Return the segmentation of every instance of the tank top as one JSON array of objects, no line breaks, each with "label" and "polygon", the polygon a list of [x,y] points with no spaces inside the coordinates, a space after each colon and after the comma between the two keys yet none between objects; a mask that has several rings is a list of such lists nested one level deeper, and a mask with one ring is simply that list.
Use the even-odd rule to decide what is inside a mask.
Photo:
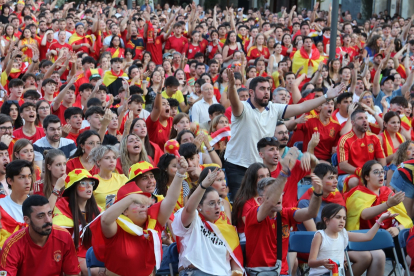
[{"label": "tank top", "polygon": [[[330,259],[334,261],[339,261],[340,265],[340,268],[344,269],[344,251],[348,244],[348,233],[344,227],[343,230],[337,234],[339,235],[335,240],[327,235],[324,230],[319,230],[314,234],[319,233],[322,235],[322,241],[317,258],[317,260]],[[323,266],[318,267],[310,269],[309,276],[322,275],[329,272],[331,272]]]}]

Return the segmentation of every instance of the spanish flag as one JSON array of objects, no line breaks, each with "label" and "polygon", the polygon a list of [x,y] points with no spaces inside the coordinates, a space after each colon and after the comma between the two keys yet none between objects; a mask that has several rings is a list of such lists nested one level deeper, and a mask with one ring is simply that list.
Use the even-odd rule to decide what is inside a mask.
[{"label": "spanish flag", "polygon": [[[161,262],[162,254],[161,233],[155,230],[158,215],[161,204],[158,203],[151,206],[148,210],[148,217],[145,229],[142,228],[133,223],[129,218],[121,214],[116,221],[117,225],[124,231],[129,234],[133,236],[137,236],[150,235],[153,241],[154,251],[156,263],[156,268],[159,269]],[[104,262],[105,260],[105,252],[106,248],[105,243],[106,239],[102,232],[101,221],[101,215],[105,212],[103,212],[89,224],[84,228],[90,227],[92,234],[92,244],[97,260]]]},{"label": "spanish flag", "polygon": [[401,118],[401,128],[402,126],[405,130],[410,131],[411,127],[411,123],[409,119],[404,115]]},{"label": "spanish flag", "polygon": [[[33,53],[32,49],[28,48],[29,47],[24,47],[23,49],[22,47],[22,52],[27,58],[22,61],[26,61],[30,62],[32,61]],[[27,39],[25,38],[21,40],[22,44],[22,45],[33,44],[35,43],[35,40],[31,38]]]},{"label": "spanish flag", "polygon": [[69,206],[69,200],[67,197],[63,197],[57,201],[55,207],[53,211],[53,224],[55,224],[61,227],[66,228],[73,228],[74,226],[73,218],[72,213]]},{"label": "spanish flag", "polygon": [[119,74],[116,74],[113,70],[112,70],[105,71],[105,72],[103,80],[103,84],[108,87],[110,85],[118,78],[124,78],[127,80],[129,79],[127,74],[125,73],[121,70]]},{"label": "spanish flag", "polygon": [[330,259],[329,258],[329,263],[332,264],[333,264],[332,274],[330,275],[335,276],[339,276],[339,273],[338,264]]},{"label": "spanish flag", "polygon": [[[394,147],[391,137],[387,130],[384,130],[383,135],[382,133],[383,143],[383,147],[385,154],[386,158],[387,157],[391,155],[396,152],[397,149],[395,148]],[[404,141],[404,139],[402,135],[401,134],[397,132],[396,134],[397,140],[401,143],[405,142]]]},{"label": "spanish flag", "polygon": [[302,66],[304,67],[300,73],[301,74],[306,74],[309,79],[313,73],[318,70],[319,63],[325,61],[324,57],[320,55],[319,51],[315,48],[312,49],[311,55],[308,55],[303,46],[300,50],[295,53],[292,59],[293,62],[292,67],[292,71],[295,72]]},{"label": "spanish flag", "polygon": [[[327,203],[335,203],[340,205],[345,206],[345,202],[343,197],[341,193],[340,193],[338,189],[335,189],[335,191],[330,193],[327,198],[322,197],[322,201],[326,202]],[[312,187],[308,189],[299,200],[310,200],[313,193],[314,188]]]},{"label": "spanish flag", "polygon": [[3,247],[4,242],[6,241],[8,237],[12,235],[15,232],[23,228],[27,227],[27,223],[22,223],[15,221],[0,205],[1,222],[2,228],[0,231],[0,247]]},{"label": "spanish flag", "polygon": [[[82,36],[78,35],[77,32],[73,32],[75,33],[69,38],[68,44],[71,45],[76,42],[80,40],[81,40],[85,39],[85,43],[87,42],[91,42],[91,44],[93,40],[91,36],[90,35]],[[89,41],[86,40],[90,39],[89,40]]]},{"label": "spanish flag", "polygon": [[117,47],[119,48],[108,48],[107,51],[109,51],[111,53],[111,57],[114,58],[121,57],[119,58],[124,58],[125,56],[125,50],[121,48]]},{"label": "spanish flag", "polygon": [[218,220],[213,223],[206,221],[201,212],[199,215],[205,226],[210,232],[214,232],[224,243],[228,252],[232,258],[237,264],[241,269],[242,267],[244,273],[243,259],[243,255],[238,235],[235,226],[231,225],[231,224],[224,212],[222,211]]},{"label": "spanish flag", "polygon": [[[378,200],[381,204],[387,201],[390,194],[393,193],[391,189],[383,185],[380,189],[380,194],[378,195],[375,194],[365,186],[358,185],[358,186],[354,188],[344,195],[347,211],[347,219],[346,228],[348,231],[353,230],[360,230],[360,224],[361,214],[364,209],[372,207],[373,203]],[[407,214],[406,210],[402,202],[395,206],[388,209],[392,214],[397,213],[399,214],[395,219],[400,223],[406,228],[411,228],[413,225],[411,218]]]}]

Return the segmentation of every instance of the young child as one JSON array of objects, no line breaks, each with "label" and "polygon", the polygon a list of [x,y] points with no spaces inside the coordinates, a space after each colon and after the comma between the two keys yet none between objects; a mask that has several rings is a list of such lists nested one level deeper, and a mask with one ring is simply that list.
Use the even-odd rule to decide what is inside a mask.
[{"label": "young child", "polygon": [[344,206],[333,203],[324,207],[322,211],[321,218],[322,219],[317,225],[318,231],[316,232],[312,242],[308,263],[310,268],[309,276],[317,275],[328,276],[333,268],[335,266],[329,262],[331,261],[339,261],[339,267],[344,268],[344,251],[348,244],[348,241],[361,242],[372,240],[380,227],[380,225],[385,219],[394,218],[399,214],[392,214],[389,212],[383,213],[371,229],[366,233],[361,233],[349,232],[345,229],[346,217],[346,211]]}]

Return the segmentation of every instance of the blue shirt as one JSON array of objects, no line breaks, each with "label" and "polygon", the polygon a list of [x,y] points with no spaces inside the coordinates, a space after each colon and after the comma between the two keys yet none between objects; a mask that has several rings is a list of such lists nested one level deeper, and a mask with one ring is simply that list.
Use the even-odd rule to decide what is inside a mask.
[{"label": "blue shirt", "polygon": [[[374,105],[378,106],[381,110],[382,111],[383,111],[383,107],[382,106],[381,101],[384,96],[386,96],[386,94],[381,90],[376,97],[374,101]],[[399,89],[393,91],[390,97],[387,97],[386,100],[388,103],[389,105],[391,100],[392,99],[397,96],[403,96],[402,93],[401,88],[397,88]]]}]

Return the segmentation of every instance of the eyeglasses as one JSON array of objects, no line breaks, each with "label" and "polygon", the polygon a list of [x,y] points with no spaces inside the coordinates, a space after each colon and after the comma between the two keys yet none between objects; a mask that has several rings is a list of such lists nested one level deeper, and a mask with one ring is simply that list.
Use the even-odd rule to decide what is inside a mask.
[{"label": "eyeglasses", "polygon": [[88,144],[86,145],[95,146],[100,146],[101,144],[101,142],[89,142],[85,144]]},{"label": "eyeglasses", "polygon": [[214,208],[216,205],[220,207],[224,206],[224,204],[223,200],[219,199],[221,200],[219,200],[216,202],[217,201],[212,201],[207,204],[209,206],[207,207]]},{"label": "eyeglasses", "polygon": [[42,107],[39,107],[38,110],[40,110],[44,111],[50,109],[50,107],[44,107],[46,106]]},{"label": "eyeglasses", "polygon": [[95,182],[91,180],[83,180],[85,181],[80,181],[79,184],[81,187],[86,187],[90,186],[93,187],[95,186]]},{"label": "eyeglasses", "polygon": [[378,176],[382,174],[386,175],[385,174],[385,171],[383,170],[375,170],[374,169],[373,174]]},{"label": "eyeglasses", "polygon": [[0,130],[3,132],[9,131],[13,130],[13,127],[11,126],[9,127],[0,127]]},{"label": "eyeglasses", "polygon": [[372,99],[374,97],[370,96],[364,96],[363,99]]}]

